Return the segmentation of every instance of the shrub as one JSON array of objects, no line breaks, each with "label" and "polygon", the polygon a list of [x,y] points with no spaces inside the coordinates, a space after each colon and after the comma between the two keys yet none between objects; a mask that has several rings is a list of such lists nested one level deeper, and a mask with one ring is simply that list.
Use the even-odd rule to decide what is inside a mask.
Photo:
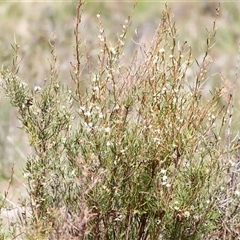
[{"label": "shrub", "polygon": [[[77,6],[75,35],[75,60],[72,64],[71,76],[73,85],[68,87],[59,79],[57,67],[57,58],[55,46],[51,45],[52,58],[50,75],[43,85],[32,90],[18,78],[18,45],[14,47],[15,52],[14,69],[3,69],[0,73],[4,81],[3,88],[12,105],[17,109],[22,127],[27,134],[34,153],[28,158],[24,171],[24,175],[28,181],[29,198],[25,209],[31,213],[30,218],[21,216],[22,235],[29,239],[49,238],[54,239],[137,239],[209,239],[213,238],[228,239],[238,236],[239,230],[235,221],[238,215],[236,177],[229,178],[233,172],[230,168],[230,160],[234,160],[234,151],[229,140],[222,140],[228,130],[231,119],[232,97],[224,86],[214,90],[207,99],[203,97],[203,88],[211,61],[209,57],[216,28],[216,20],[208,34],[205,56],[199,66],[199,72],[189,80],[187,74],[194,61],[189,47],[179,39],[168,6],[163,10],[161,20],[150,48],[134,53],[130,65],[125,65],[123,59],[126,36],[131,20],[131,16],[126,20],[115,44],[111,46],[104,34],[104,28],[99,13],[99,52],[97,66],[92,66],[87,52],[81,52],[80,30],[82,1]],[[87,62],[83,67],[84,56]],[[224,107],[218,103],[224,101]]]}]

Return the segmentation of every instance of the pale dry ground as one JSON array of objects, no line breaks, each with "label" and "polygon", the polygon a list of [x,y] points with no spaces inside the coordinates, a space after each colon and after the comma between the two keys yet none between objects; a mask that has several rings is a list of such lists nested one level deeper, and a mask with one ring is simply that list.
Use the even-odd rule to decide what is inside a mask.
[{"label": "pale dry ground", "polygon": [[30,214],[26,209],[26,208],[20,205],[21,199],[22,199],[26,198],[27,194],[26,188],[22,180],[20,181],[13,180],[13,182],[10,188],[8,190],[8,181],[1,181],[0,184],[1,194],[1,198],[5,199],[5,194],[7,191],[7,197],[5,200],[6,206],[1,209],[0,212],[0,217],[2,225],[1,225],[4,231],[5,228],[6,232],[15,222],[19,221],[19,216],[22,214],[27,216],[29,218]]}]

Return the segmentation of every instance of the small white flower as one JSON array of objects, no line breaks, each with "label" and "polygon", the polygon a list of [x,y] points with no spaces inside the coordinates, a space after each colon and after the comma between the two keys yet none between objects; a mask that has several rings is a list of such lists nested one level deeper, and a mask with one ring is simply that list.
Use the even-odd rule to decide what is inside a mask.
[{"label": "small white flower", "polygon": [[120,108],[118,104],[114,107],[114,110],[118,110]]},{"label": "small white flower", "polygon": [[71,173],[72,176],[75,176],[75,171],[74,169]]},{"label": "small white flower", "polygon": [[103,42],[104,41],[104,37],[102,35],[98,35],[98,38],[101,39],[99,40]]},{"label": "small white flower", "polygon": [[85,111],[86,110],[84,106],[82,106],[81,105],[80,110]]},{"label": "small white flower", "polygon": [[164,53],[166,51],[164,50],[166,49],[163,48],[159,49],[160,54],[161,53]]},{"label": "small white flower", "polygon": [[120,153],[125,154],[125,153],[127,149],[127,148],[120,150]]},{"label": "small white flower", "polygon": [[28,172],[25,172],[23,175],[24,178],[27,178],[31,176],[32,175]]},{"label": "small white flower", "polygon": [[158,129],[154,130],[155,133],[160,134],[160,130]]},{"label": "small white flower", "polygon": [[240,191],[238,190],[236,190],[235,193],[235,195],[240,196]]},{"label": "small white flower", "polygon": [[162,178],[163,182],[167,181],[168,178],[165,174]]},{"label": "small white flower", "polygon": [[105,128],[105,133],[110,133],[110,129],[111,131],[110,127],[106,127],[108,128]]},{"label": "small white flower", "polygon": [[186,218],[190,217],[190,215],[189,211],[185,211],[184,214],[184,215]]},{"label": "small white flower", "polygon": [[164,94],[166,93],[167,89],[166,87],[163,87],[161,93]]},{"label": "small white flower", "polygon": [[88,111],[84,113],[84,115],[90,117],[91,116],[91,112],[89,111]]},{"label": "small white flower", "polygon": [[98,91],[99,89],[99,87],[95,86],[94,88],[93,86],[93,91]]},{"label": "small white flower", "polygon": [[36,93],[40,91],[41,91],[41,87],[37,86],[34,87],[34,92]]},{"label": "small white flower", "polygon": [[92,78],[92,82],[96,82],[98,78],[96,74],[94,74]]},{"label": "small white flower", "polygon": [[160,173],[161,172],[163,174],[164,174],[168,171],[165,169],[161,169]]},{"label": "small white flower", "polygon": [[112,47],[111,46],[110,51],[112,54],[116,54],[116,51],[114,47]]},{"label": "small white flower", "polygon": [[169,55],[169,58],[172,59],[174,57],[171,53],[171,55]]},{"label": "small white flower", "polygon": [[26,83],[22,81],[21,83],[20,81],[20,87],[24,88],[28,85]]},{"label": "small white flower", "polygon": [[96,18],[100,18],[100,14],[95,15],[98,17]]},{"label": "small white flower", "polygon": [[154,137],[153,140],[153,142],[160,142],[160,139],[156,137]]}]

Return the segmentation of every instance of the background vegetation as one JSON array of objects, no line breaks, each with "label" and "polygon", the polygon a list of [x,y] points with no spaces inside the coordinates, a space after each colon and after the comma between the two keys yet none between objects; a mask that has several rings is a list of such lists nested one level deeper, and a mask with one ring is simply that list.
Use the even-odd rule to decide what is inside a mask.
[{"label": "background vegetation", "polygon": [[[2,214],[7,208],[21,210],[20,218],[14,217],[15,224],[11,226],[3,219],[1,238],[45,239],[78,238],[95,239],[235,239],[239,236],[238,209],[239,195],[235,164],[237,160],[237,137],[238,98],[234,96],[238,86],[238,18],[239,8],[238,4],[222,4],[220,12],[216,11],[217,5],[213,3],[193,3],[169,4],[171,11],[165,9],[164,4],[140,2],[132,13],[133,3],[89,3],[84,6],[79,34],[74,34],[76,11],[76,3],[0,3],[3,18],[0,23],[3,34],[0,39],[3,87],[5,91],[1,91],[1,137],[0,141],[2,188]],[[133,21],[125,21],[130,14]],[[10,177],[12,185],[5,184]],[[74,48],[80,39],[79,49]],[[10,220],[10,210],[6,216]],[[10,107],[9,98],[11,103],[16,109]]]}]

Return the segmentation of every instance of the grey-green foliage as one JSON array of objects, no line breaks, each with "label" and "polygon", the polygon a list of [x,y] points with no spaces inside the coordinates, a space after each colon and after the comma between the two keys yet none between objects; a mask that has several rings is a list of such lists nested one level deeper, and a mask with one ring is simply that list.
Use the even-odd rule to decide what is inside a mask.
[{"label": "grey-green foliage", "polygon": [[43,88],[37,87],[31,92],[26,84],[19,80],[18,76],[6,70],[1,73],[5,81],[4,88],[6,92],[6,96],[8,96],[12,105],[17,108],[20,120],[23,130],[27,133],[30,146],[34,148],[35,153],[28,159],[25,170],[25,175],[27,176],[29,183],[32,204],[41,205],[41,199],[46,199],[48,204],[57,204],[61,202],[62,195],[59,194],[58,199],[56,199],[56,191],[61,191],[62,187],[57,185],[62,182],[61,178],[68,172],[67,167],[68,163],[65,157],[64,148],[65,139],[67,136],[71,127],[70,121],[71,105],[71,95],[67,92],[62,92],[58,83],[57,80],[46,82]]}]

